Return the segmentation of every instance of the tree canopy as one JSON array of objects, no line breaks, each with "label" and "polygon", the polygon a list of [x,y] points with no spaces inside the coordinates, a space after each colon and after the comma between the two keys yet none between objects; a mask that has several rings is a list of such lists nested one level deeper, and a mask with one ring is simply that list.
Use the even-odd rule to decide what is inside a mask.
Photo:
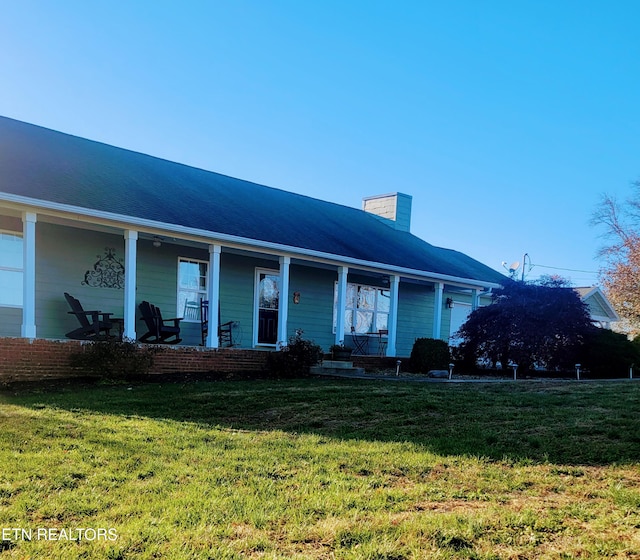
[{"label": "tree canopy", "polygon": [[464,340],[459,348],[466,363],[474,363],[479,359],[489,360],[494,366],[499,361],[503,366],[516,362],[521,370],[528,370],[535,364],[549,368],[572,368],[579,359],[581,348],[586,336],[593,328],[586,305],[566,281],[555,277],[544,277],[535,283],[508,281],[504,287],[494,292],[493,304],[473,311],[466,322],[458,332],[458,336]]},{"label": "tree canopy", "polygon": [[601,279],[606,295],[625,324],[626,330],[634,337],[640,333],[640,181],[633,183],[632,194],[623,204],[610,195],[604,195],[592,219],[593,225],[604,227],[604,236],[607,242],[600,252],[606,263],[601,272]]}]

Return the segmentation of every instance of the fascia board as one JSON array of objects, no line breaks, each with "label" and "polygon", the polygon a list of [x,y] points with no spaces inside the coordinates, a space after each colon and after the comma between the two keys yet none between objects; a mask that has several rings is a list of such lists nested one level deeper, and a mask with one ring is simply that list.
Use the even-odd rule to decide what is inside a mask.
[{"label": "fascia board", "polygon": [[168,232],[184,236],[192,240],[212,244],[222,244],[241,249],[260,249],[286,256],[291,256],[338,266],[351,265],[360,269],[403,276],[420,280],[443,282],[465,288],[499,288],[500,284],[441,274],[368,261],[270,242],[171,224],[100,211],[0,192],[0,200],[20,206],[26,206],[36,211],[40,210],[63,218],[85,222],[93,220],[104,225],[142,231],[148,230],[152,232]]}]

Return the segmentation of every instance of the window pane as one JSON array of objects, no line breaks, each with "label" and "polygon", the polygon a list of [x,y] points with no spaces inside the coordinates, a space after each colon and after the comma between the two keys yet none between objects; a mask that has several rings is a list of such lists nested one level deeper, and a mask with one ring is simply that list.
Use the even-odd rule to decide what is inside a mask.
[{"label": "window pane", "polygon": [[0,233],[0,267],[23,269],[23,247],[22,238],[17,235],[6,233]]},{"label": "window pane", "polygon": [[14,271],[0,270],[0,305],[22,306],[23,302],[23,291],[22,287],[23,281],[23,273]]},{"label": "window pane", "polygon": [[353,310],[356,306],[356,302],[357,286],[353,284],[347,284],[346,302],[345,307]]},{"label": "window pane", "polygon": [[[208,263],[183,259],[179,259],[179,267],[177,312],[178,316],[183,317],[185,321],[199,321],[199,311],[200,299],[207,299],[207,277]],[[193,310],[187,310],[187,302],[191,302],[193,306]]]},{"label": "window pane", "polygon": [[353,325],[353,313],[355,313],[351,310],[346,310],[345,313],[345,326],[344,331],[345,333],[349,333],[351,332],[351,328]]},{"label": "window pane", "polygon": [[373,317],[373,313],[371,312],[358,311],[356,314],[356,323],[355,328],[357,333],[361,334],[364,333],[368,333],[372,332]]},{"label": "window pane", "polygon": [[260,279],[261,277],[259,288],[259,307],[263,309],[278,309],[279,296],[278,277],[273,275],[260,274]]},{"label": "window pane", "polygon": [[376,290],[377,289],[365,286],[361,286],[358,291],[358,309],[375,309],[375,300]]},{"label": "window pane", "polygon": [[381,312],[388,313],[390,309],[390,292],[387,290],[378,290],[377,307],[377,311]]},{"label": "window pane", "polygon": [[388,314],[384,313],[378,313],[376,316],[376,331],[381,330],[387,330],[388,328]]},{"label": "window pane", "polygon": [[207,265],[206,263],[199,263],[199,288],[202,290],[206,290]]}]

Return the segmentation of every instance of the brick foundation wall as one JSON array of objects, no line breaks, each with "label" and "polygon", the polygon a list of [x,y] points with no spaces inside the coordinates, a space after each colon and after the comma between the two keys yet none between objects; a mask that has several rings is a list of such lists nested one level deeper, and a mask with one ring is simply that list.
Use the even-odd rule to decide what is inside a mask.
[{"label": "brick foundation wall", "polygon": [[[71,354],[81,351],[84,342],[69,340],[60,340],[13,338],[0,338],[0,384],[27,381],[36,381],[54,379],[67,379],[82,376],[68,365]],[[228,348],[215,350],[198,347],[176,346],[153,346],[155,353],[151,373],[158,374],[187,373],[218,373],[222,376],[237,374],[250,375],[265,372],[269,351]],[[396,369],[396,358],[372,356],[353,356],[352,361],[356,367],[363,367],[369,371],[388,369]],[[408,359],[402,362],[408,368]]]},{"label": "brick foundation wall", "polygon": [[[83,343],[79,341],[13,338],[0,338],[0,383],[72,378],[81,376],[69,366],[70,355],[81,350]],[[151,372],[156,374],[177,373],[191,373],[250,374],[264,371],[269,352],[240,349],[226,349],[212,350],[196,347],[164,346],[155,346],[154,362]]]}]

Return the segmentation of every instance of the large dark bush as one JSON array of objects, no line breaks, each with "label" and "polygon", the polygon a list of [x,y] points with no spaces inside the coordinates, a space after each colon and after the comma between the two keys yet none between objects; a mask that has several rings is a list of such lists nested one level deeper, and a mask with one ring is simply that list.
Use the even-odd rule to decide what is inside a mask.
[{"label": "large dark bush", "polygon": [[153,364],[154,353],[153,349],[139,345],[133,341],[122,341],[111,340],[107,341],[93,341],[83,344],[80,350],[70,356],[70,365],[78,371],[88,376],[98,377],[107,379],[124,380],[148,374]]},{"label": "large dark bush", "polygon": [[636,343],[629,341],[626,335],[614,332],[607,329],[594,328],[585,339],[582,356],[582,366],[588,370],[588,375],[600,378],[613,378],[628,377],[629,369],[633,364],[640,368],[640,346]]},{"label": "large dark bush", "polygon": [[291,378],[309,374],[311,367],[319,362],[322,354],[322,348],[311,341],[302,338],[303,331],[298,330],[295,336],[289,338],[289,344],[279,351],[270,353],[267,363],[269,374],[274,377],[283,378]]},{"label": "large dark bush", "polygon": [[451,358],[448,344],[444,341],[436,339],[426,338],[420,338],[415,341],[412,350],[410,360],[410,367],[412,372],[419,373],[427,373],[431,370],[444,370],[448,369]]},{"label": "large dark bush", "polygon": [[490,363],[494,368],[499,361],[503,366],[512,362],[518,363],[518,372],[525,372],[538,365],[551,370],[572,368],[579,358],[585,338],[592,327],[587,307],[576,291],[569,286],[568,282],[558,278],[540,278],[536,283],[506,281],[502,288],[493,291],[493,304],[474,310],[457,334],[463,341],[459,351],[467,367],[479,360]]}]

